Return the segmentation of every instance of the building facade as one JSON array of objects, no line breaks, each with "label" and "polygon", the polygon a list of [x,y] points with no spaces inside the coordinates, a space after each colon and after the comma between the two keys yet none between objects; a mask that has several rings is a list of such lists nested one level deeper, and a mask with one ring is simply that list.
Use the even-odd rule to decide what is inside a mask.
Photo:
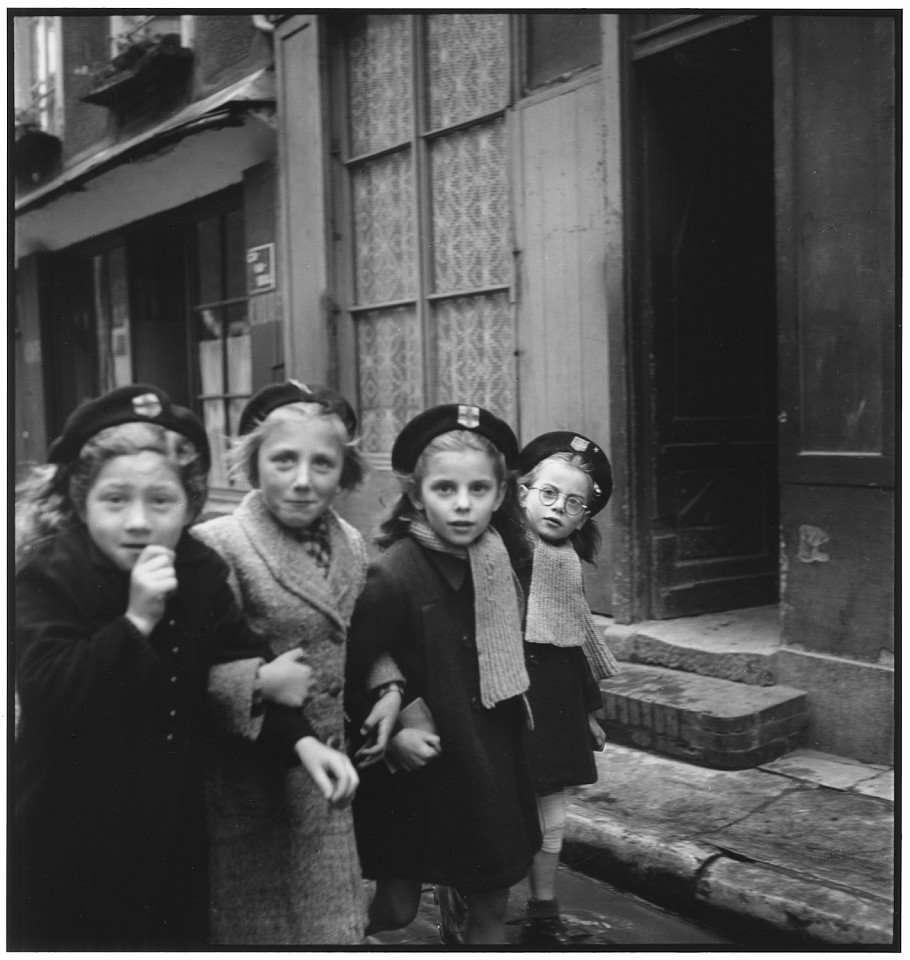
[{"label": "building facade", "polygon": [[[420,408],[447,401],[479,402],[513,423],[522,442],[548,429],[574,429],[594,437],[611,452],[617,488],[602,526],[607,547],[587,586],[593,609],[623,623],[774,604],[780,611],[779,681],[809,692],[814,746],[869,761],[887,762],[893,753],[895,211],[895,19],[885,16],[634,13],[388,13],[194,17],[169,29],[193,56],[176,106],[112,107],[67,58],[67,22],[95,32],[99,17],[63,18],[62,165],[20,186],[17,354],[23,423],[17,422],[17,458],[36,460],[75,399],[125,377],[157,381],[204,414],[219,443],[250,390],[285,375],[338,386],[358,407],[372,479],[343,508],[368,536],[394,487],[388,457],[396,431]],[[239,492],[216,472],[215,500],[227,505]]]}]

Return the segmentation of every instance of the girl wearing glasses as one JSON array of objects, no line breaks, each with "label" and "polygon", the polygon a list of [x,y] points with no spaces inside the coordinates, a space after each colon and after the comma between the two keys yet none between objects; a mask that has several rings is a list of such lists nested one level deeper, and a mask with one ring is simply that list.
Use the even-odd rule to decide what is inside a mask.
[{"label": "girl wearing glasses", "polygon": [[528,696],[536,724],[528,736],[528,751],[535,783],[543,842],[529,873],[530,898],[522,934],[523,943],[540,945],[570,942],[559,912],[555,883],[566,818],[566,787],[596,782],[598,776],[591,749],[602,749],[606,738],[594,714],[603,706],[597,681],[614,675],[619,667],[594,624],[583,590],[581,559],[593,564],[600,545],[600,532],[592,518],[607,504],[613,488],[610,464],[602,449],[588,438],[572,432],[551,432],[532,440],[519,454],[519,499],[535,547],[529,583],[523,583],[528,598],[525,634],[525,655],[531,684]]}]

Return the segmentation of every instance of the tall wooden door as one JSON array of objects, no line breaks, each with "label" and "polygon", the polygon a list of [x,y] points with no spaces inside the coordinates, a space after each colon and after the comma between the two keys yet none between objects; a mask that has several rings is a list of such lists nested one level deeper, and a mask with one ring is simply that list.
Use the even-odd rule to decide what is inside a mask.
[{"label": "tall wooden door", "polygon": [[649,616],[665,618],[774,602],[778,591],[774,237],[773,102],[770,72],[770,32],[767,18],[758,18],[707,33],[641,58],[635,65],[642,119],[632,177],[639,180],[639,243],[633,287],[643,349],[641,353],[643,473],[647,480],[645,537],[649,556]]}]

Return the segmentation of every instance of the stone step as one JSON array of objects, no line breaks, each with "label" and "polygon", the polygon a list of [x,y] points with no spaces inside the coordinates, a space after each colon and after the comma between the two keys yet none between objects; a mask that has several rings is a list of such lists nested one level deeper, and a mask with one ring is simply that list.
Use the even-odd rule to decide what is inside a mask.
[{"label": "stone step", "polygon": [[662,667],[624,663],[619,674],[600,683],[606,719],[604,725],[609,741],[651,751],[690,762],[726,770],[745,769],[769,762],[805,744],[809,717],[806,692],[781,685],[757,686],[683,672]]},{"label": "stone step", "polygon": [[594,618],[604,629],[604,637],[617,659],[631,663],[648,664],[746,684],[770,686],[777,682],[776,656],[780,643],[778,605],[773,605],[667,620],[646,621],[631,625],[620,625],[605,617]]}]

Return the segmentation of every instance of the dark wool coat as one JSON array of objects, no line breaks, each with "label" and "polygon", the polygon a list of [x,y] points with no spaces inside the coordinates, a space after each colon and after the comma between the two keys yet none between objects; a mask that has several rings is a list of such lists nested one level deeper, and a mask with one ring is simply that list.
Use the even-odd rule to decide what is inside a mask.
[{"label": "dark wool coat", "polygon": [[389,652],[406,679],[404,705],[421,696],[428,705],[441,739],[441,754],[419,771],[390,773],[384,763],[363,770],[354,808],[357,840],[365,875],[371,879],[413,878],[428,882],[456,885],[465,892],[482,892],[509,887],[525,876],[541,843],[535,797],[524,749],[525,706],[519,696],[486,709],[481,705],[474,617],[474,593],[468,562],[423,548],[409,538],[394,543],[369,569],[367,585],[357,605],[351,627],[349,660],[351,681],[359,684],[366,668],[383,650]]},{"label": "dark wool coat", "polygon": [[146,639],[126,617],[130,572],[118,569],[100,552],[82,526],[39,545],[16,577],[16,684],[22,709],[14,752],[14,821],[10,832],[11,894],[9,921],[12,946],[26,950],[193,949],[206,942],[206,852],[203,783],[207,678],[210,664],[263,653],[252,641],[227,583],[227,566],[210,550],[184,533],[176,550],[177,591],[168,601],[165,616]]},{"label": "dark wool coat", "polygon": [[[526,664],[531,684],[527,695],[534,718],[534,729],[527,734],[527,748],[536,790],[541,795],[564,787],[597,782],[597,775],[587,714],[601,708],[602,698],[581,646],[563,647],[547,644],[525,642],[524,647]],[[530,587],[531,564],[519,571],[519,579],[527,597]]]},{"label": "dark wool coat", "polygon": [[[300,764],[285,770],[265,763],[244,743],[223,741],[214,753],[209,786],[209,825],[211,833],[211,922],[214,942],[222,944],[356,944],[362,940],[365,923],[365,896],[356,849],[351,811],[331,809]],[[280,524],[264,505],[259,491],[252,491],[231,515],[196,526],[193,534],[217,550],[230,565],[232,586],[254,632],[267,642],[276,655],[300,645],[315,673],[315,683],[302,712],[319,740],[344,749],[344,689],[347,625],[366,575],[366,551],[360,534],[331,510],[327,515],[332,553],[328,579],[289,529]],[[253,672],[248,664],[234,663],[212,671],[210,691],[228,719],[234,714],[239,725],[248,717],[253,690]]]}]

